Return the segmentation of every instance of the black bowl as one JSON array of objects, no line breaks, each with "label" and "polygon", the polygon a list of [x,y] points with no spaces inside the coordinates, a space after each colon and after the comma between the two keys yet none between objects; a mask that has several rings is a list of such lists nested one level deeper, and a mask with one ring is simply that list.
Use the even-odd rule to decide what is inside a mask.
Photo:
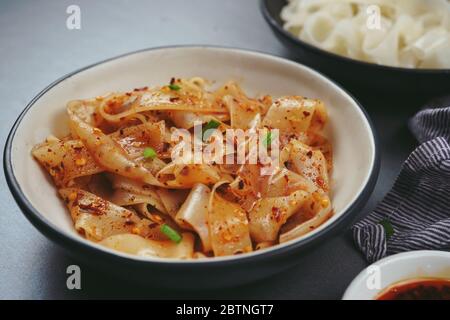
[{"label": "black bowl", "polygon": [[401,92],[403,93],[408,92],[434,94],[442,94],[450,92],[450,69],[417,69],[394,67],[375,64],[348,58],[321,49],[296,38],[282,27],[283,23],[280,17],[280,13],[283,7],[287,4],[287,0],[260,0],[260,7],[265,19],[278,39],[286,46],[299,61],[320,71],[351,88],[360,88],[374,90],[389,93]]},{"label": "black bowl", "polygon": [[[198,260],[194,264],[187,261],[148,260],[134,259],[95,247],[91,242],[83,241],[82,237],[77,234],[64,231],[43,214],[32,202],[45,201],[48,194],[39,194],[31,201],[24,190],[24,181],[33,181],[25,174],[20,177],[15,174],[24,168],[15,162],[19,157],[13,157],[16,149],[33,161],[23,145],[32,145],[31,138],[35,133],[34,127],[27,130],[25,141],[21,140],[21,129],[29,114],[38,107],[41,99],[53,91],[58,92],[58,87],[67,82],[81,94],[87,86],[79,86],[82,82],[91,78],[76,78],[87,74],[92,75],[110,70],[108,75],[122,70],[118,61],[126,62],[127,69],[137,78],[136,70],[149,70],[159,63],[165,71],[173,57],[193,57],[186,60],[195,66],[206,61],[216,64],[220,57],[234,57],[224,61],[239,61],[243,63],[264,59],[266,65],[267,61],[278,64],[284,64],[282,70],[296,65],[291,62],[265,54],[229,48],[198,46],[176,46],[170,47],[146,49],[116,57],[78,70],[52,83],[32,100],[18,118],[12,128],[5,145],[4,156],[4,169],[6,180],[14,198],[25,215],[35,227],[50,239],[62,247],[75,259],[130,281],[158,286],[192,289],[232,286],[258,280],[286,269],[298,263],[313,247],[335,235],[347,226],[367,201],[375,185],[379,170],[380,161],[375,131],[363,107],[354,99],[350,97],[361,111],[370,131],[373,135],[374,148],[373,163],[369,169],[367,181],[356,197],[334,222],[311,236],[283,246],[276,247],[272,250],[261,251],[258,255],[247,254],[229,260],[211,259]],[[341,87],[334,88],[343,95],[347,95]],[[140,73],[142,79],[148,80],[145,71]],[[113,84],[119,76],[110,76],[110,80]],[[36,127],[47,125],[34,120]],[[167,78],[173,74],[171,70],[167,70]],[[317,73],[315,77],[323,77]],[[325,78],[320,81],[329,81]],[[240,69],[238,64],[235,69]],[[269,66],[267,70],[272,70]]]}]

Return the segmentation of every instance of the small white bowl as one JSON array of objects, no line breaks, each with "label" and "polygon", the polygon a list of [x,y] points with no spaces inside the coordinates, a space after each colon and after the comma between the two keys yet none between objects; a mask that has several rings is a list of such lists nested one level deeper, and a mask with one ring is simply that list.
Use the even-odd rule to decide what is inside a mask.
[{"label": "small white bowl", "polygon": [[450,279],[450,252],[421,250],[422,251],[414,251],[397,254],[382,259],[363,270],[351,283],[343,295],[343,300],[372,300],[376,298],[379,293],[391,285],[401,281],[419,278],[441,278]]},{"label": "small white bowl", "polygon": [[[366,113],[356,100],[335,83],[310,68],[285,59],[261,53],[228,48],[198,46],[186,47],[181,46],[150,49],[123,55],[79,70],[51,84],[32,100],[20,116],[12,129],[5,147],[4,159],[5,173],[10,188],[17,202],[27,217],[40,231],[79,258],[108,266],[107,269],[122,269],[129,276],[146,274],[144,279],[161,280],[165,285],[190,286],[216,286],[247,282],[272,274],[294,264],[298,253],[325,239],[347,225],[351,219],[365,203],[372,191],[378,175],[379,162],[373,128]],[[89,241],[77,234],[65,205],[58,197],[56,189],[46,173],[30,155],[31,148],[50,134],[60,135],[68,131],[65,107],[68,100],[94,97],[111,91],[132,89],[138,87],[160,85],[168,82],[171,77],[187,77],[200,76],[220,84],[230,80],[237,80],[249,95],[268,94],[276,96],[296,94],[323,100],[328,108],[330,119],[328,131],[334,151],[334,162],[332,196],[334,215],[326,223],[303,237],[263,250],[242,255],[196,260],[153,259],[133,256],[113,251]],[[189,270],[191,277],[187,278],[182,270]],[[261,268],[251,268],[252,264]]]}]

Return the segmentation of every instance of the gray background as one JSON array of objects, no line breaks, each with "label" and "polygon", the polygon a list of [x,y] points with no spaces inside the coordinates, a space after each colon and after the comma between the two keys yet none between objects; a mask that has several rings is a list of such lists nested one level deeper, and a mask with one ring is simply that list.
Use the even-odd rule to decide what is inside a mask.
[{"label": "gray background", "polygon": [[[81,1],[24,1],[0,0],[0,89],[1,107],[0,128],[2,150],[8,133],[14,121],[25,106],[38,92],[51,82],[65,74],[84,66],[116,55],[143,48],[179,44],[212,44],[254,49],[292,58],[275,38],[261,16],[257,0],[213,0]],[[245,286],[207,292],[193,291],[163,290],[140,286],[107,276],[103,270],[99,272],[82,265],[82,290],[69,291],[66,287],[66,266],[78,263],[67,257],[62,250],[39,233],[24,217],[15,203],[5,182],[4,175],[0,175],[0,298],[52,299],[81,298],[229,298],[322,299],[339,299],[350,282],[367,264],[355,248],[348,231],[316,248],[295,268],[263,281]],[[375,191],[366,207],[359,213],[359,217],[366,215],[391,187],[401,165],[416,143],[407,128],[407,120],[427,97],[409,94],[402,97],[386,92],[375,92],[347,87],[368,110],[379,133],[382,159],[380,176]],[[66,7],[71,4],[78,4],[81,8],[82,29],[69,31],[66,27]]]}]

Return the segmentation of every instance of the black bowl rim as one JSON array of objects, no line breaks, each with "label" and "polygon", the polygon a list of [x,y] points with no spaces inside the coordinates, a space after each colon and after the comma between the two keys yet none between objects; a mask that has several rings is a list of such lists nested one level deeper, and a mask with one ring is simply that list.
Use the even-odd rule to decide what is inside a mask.
[{"label": "black bowl rim", "polygon": [[383,71],[397,72],[409,74],[431,75],[442,74],[446,74],[450,75],[450,69],[441,69],[419,68],[408,68],[377,64],[355,59],[340,55],[334,53],[320,48],[295,37],[291,33],[287,31],[280,25],[269,11],[267,4],[268,1],[274,1],[272,0],[260,0],[260,9],[262,12],[264,18],[270,26],[287,40],[314,53],[333,59],[336,59],[342,62],[348,63],[352,63],[359,66],[382,70]]},{"label": "black bowl rim", "polygon": [[267,57],[280,59],[292,63],[298,63],[279,56],[255,50],[251,50],[234,47],[206,45],[174,45],[147,48],[130,52],[97,62],[76,70],[56,80],[47,86],[32,99],[18,117],[10,131],[5,144],[3,162],[6,180],[13,197],[26,218],[44,235],[66,249],[71,248],[81,252],[111,261],[133,263],[140,266],[150,265],[175,268],[209,266],[227,266],[252,262],[260,262],[272,258],[281,258],[312,245],[343,228],[344,221],[348,221],[365,203],[371,195],[376,183],[380,167],[380,161],[378,136],[374,126],[367,112],[355,98],[338,84],[321,73],[309,67],[302,65],[311,71],[320,75],[334,84],[345,93],[349,95],[361,110],[370,128],[374,143],[374,160],[366,184],[359,194],[337,220],[319,232],[307,238],[267,252],[262,251],[259,255],[243,255],[236,259],[222,260],[212,259],[196,260],[194,264],[183,260],[153,260],[135,259],[104,250],[99,249],[81,241],[78,237],[70,237],[55,227],[33,207],[22,191],[13,171],[11,155],[12,144],[16,132],[25,115],[42,96],[58,84],[74,75],[101,64],[135,54],[149,51],[182,48],[206,48],[219,49],[249,53],[257,53]]}]

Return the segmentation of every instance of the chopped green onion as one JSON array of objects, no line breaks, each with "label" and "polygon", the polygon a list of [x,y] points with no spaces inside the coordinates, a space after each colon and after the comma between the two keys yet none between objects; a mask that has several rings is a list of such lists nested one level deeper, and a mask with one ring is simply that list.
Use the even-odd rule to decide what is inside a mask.
[{"label": "chopped green onion", "polygon": [[219,128],[218,127],[220,126],[220,122],[219,122],[215,120],[211,120],[203,127],[202,134],[202,140],[204,141],[208,140],[208,139],[212,133],[212,131],[209,131],[207,130]]},{"label": "chopped green onion", "polygon": [[395,232],[395,231],[391,223],[388,219],[383,219],[378,223],[382,225],[385,231],[386,235],[386,239],[389,239]]},{"label": "chopped green onion", "polygon": [[265,139],[263,140],[263,144],[267,149],[270,146],[274,137],[272,135],[272,131],[269,131],[265,137]]},{"label": "chopped green onion", "polygon": [[182,88],[178,85],[174,84],[171,84],[167,86],[171,89],[171,90],[176,91],[180,90]]},{"label": "chopped green onion", "polygon": [[149,158],[154,159],[157,155],[156,151],[152,148],[150,147],[148,147],[144,149],[143,154],[144,158],[148,159]]},{"label": "chopped green onion", "polygon": [[169,239],[176,243],[177,243],[181,242],[182,238],[182,236],[175,230],[168,225],[167,224],[163,224],[160,228],[161,232],[165,234]]}]

